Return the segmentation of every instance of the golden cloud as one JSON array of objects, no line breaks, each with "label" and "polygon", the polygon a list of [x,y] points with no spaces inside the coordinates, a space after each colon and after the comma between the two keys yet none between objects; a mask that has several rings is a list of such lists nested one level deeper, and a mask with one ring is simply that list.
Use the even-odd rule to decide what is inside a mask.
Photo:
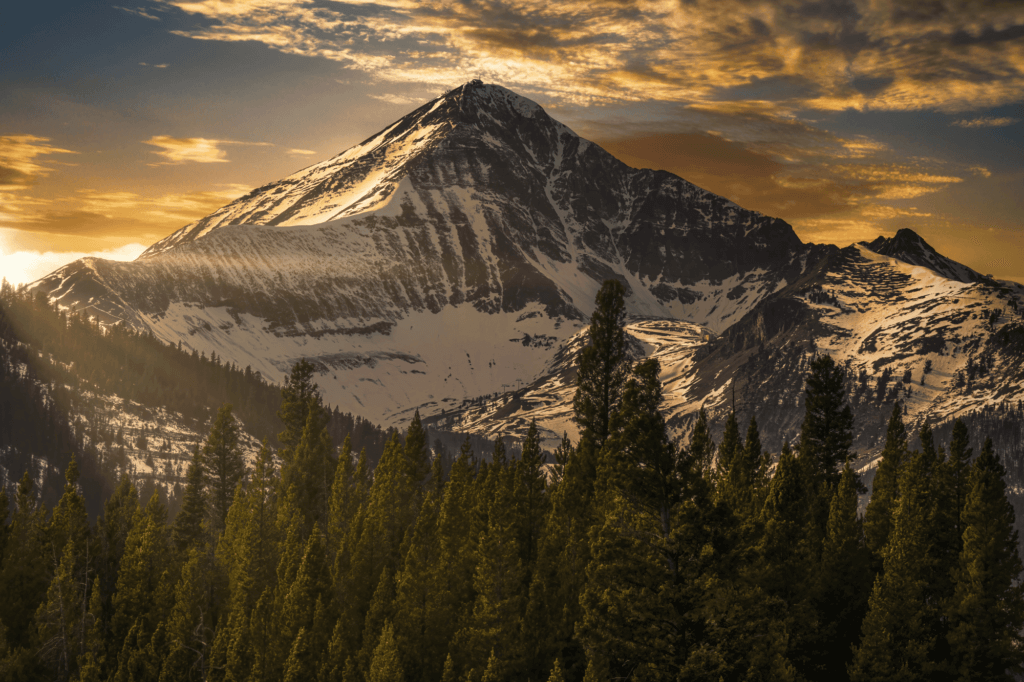
[{"label": "golden cloud", "polygon": [[76,154],[77,152],[52,146],[49,138],[39,137],[31,135],[16,135],[14,136],[0,136],[0,189],[16,189],[30,185],[38,178],[48,176],[54,169],[41,165],[37,158],[55,154]]},{"label": "golden cloud", "polygon": [[951,123],[951,125],[966,128],[976,128],[1003,127],[1018,123],[1020,119],[1005,117],[978,117],[971,119],[961,119]]},{"label": "golden cloud", "polygon": [[1024,88],[1024,7],[1020,3],[910,0],[895,3],[851,0],[839,8],[813,0],[778,2],[738,0],[647,0],[582,3],[575,0],[517,0],[495,3],[449,0],[439,3],[386,0],[350,3],[342,7],[318,1],[254,0],[163,0],[164,4],[205,19],[203,26],[177,32],[190,38],[225,41],[254,40],[288,53],[334,59],[383,81],[452,86],[474,76],[564,100],[584,103],[652,99],[682,102],[711,101],[730,89],[746,100],[764,82],[784,83],[782,98],[801,108],[964,111],[1019,101]]},{"label": "golden cloud", "polygon": [[244,142],[229,140],[217,140],[202,138],[178,138],[165,135],[151,137],[143,143],[160,148],[154,154],[164,157],[167,161],[149,165],[175,165],[188,162],[203,163],[221,163],[228,162],[226,151],[220,146],[227,145],[273,146],[269,143],[261,142]]}]

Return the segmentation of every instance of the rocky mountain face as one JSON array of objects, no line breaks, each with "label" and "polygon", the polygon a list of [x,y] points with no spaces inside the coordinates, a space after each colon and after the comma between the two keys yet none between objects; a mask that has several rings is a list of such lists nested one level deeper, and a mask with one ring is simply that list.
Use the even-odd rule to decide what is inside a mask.
[{"label": "rocky mountain face", "polygon": [[862,450],[874,447],[893,399],[906,400],[911,419],[940,419],[1024,394],[1019,362],[1013,363],[1021,286],[993,281],[942,256],[911,231],[844,249],[802,243],[787,223],[735,205],[670,173],[630,168],[547,115],[540,106],[506,89],[473,81],[426,104],[358,146],[253,192],[160,241],[131,264],[84,258],[31,285],[63,305],[149,330],[159,338],[257,370],[279,381],[298,358],[314,361],[327,402],[385,425],[403,425],[417,407],[433,425],[485,434],[519,433],[535,416],[550,440],[573,428],[570,415],[574,367],[596,291],[607,277],[624,282],[635,356],[657,356],[662,363],[669,421],[681,436],[702,404],[719,420],[734,399],[743,420],[756,413],[770,448],[795,435],[802,415],[802,378],[814,353],[829,352],[848,367]]},{"label": "rocky mountain face", "polygon": [[584,327],[601,281],[612,276],[625,282],[631,315],[686,320],[720,331],[767,296],[800,276],[809,252],[785,222],[740,207],[668,173],[630,168],[551,118],[538,105],[503,88],[471,82],[427,104],[370,139],[329,160],[260,188],[161,241],[131,264],[84,258],[32,285],[67,306],[85,309],[107,321],[125,320],[164,339],[256,369],[279,380],[295,360],[308,357],[321,369],[320,383],[332,404],[389,424],[418,406],[437,407],[501,391],[542,371],[557,345]]}]

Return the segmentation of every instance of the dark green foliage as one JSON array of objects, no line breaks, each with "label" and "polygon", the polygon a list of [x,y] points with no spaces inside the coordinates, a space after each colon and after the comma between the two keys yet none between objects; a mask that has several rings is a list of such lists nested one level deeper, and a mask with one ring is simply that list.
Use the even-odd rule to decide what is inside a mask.
[{"label": "dark green foliage", "polygon": [[175,519],[172,533],[174,543],[179,552],[186,553],[193,548],[198,548],[203,540],[204,528],[204,521],[206,517],[206,484],[200,452],[197,448],[188,467],[186,478],[186,487],[180,509]]},{"label": "dark green foliage", "polygon": [[1014,679],[1024,671],[1024,644],[1021,634],[1024,623],[1024,589],[1019,580],[1022,569],[1017,533],[1014,529],[1014,510],[1006,500],[1005,470],[994,454],[991,439],[987,439],[970,472],[968,492],[962,518],[964,528],[963,545],[955,575],[955,592],[952,602],[952,626],[949,634],[951,669],[956,678],[962,680],[1001,681]]},{"label": "dark green foliage", "polygon": [[806,380],[805,403],[805,418],[801,428],[800,441],[800,457],[813,459],[815,474],[834,486],[840,477],[839,469],[849,457],[853,439],[853,418],[851,408],[846,402],[846,375],[844,369],[835,363],[829,355],[820,355],[812,361],[810,373]]},{"label": "dark green foliage", "polygon": [[202,448],[201,464],[208,491],[208,499],[212,524],[215,532],[219,532],[223,530],[236,488],[245,475],[245,466],[240,445],[240,428],[232,413],[232,405],[226,404],[219,409],[210,432]]},{"label": "dark green foliage", "polygon": [[902,417],[902,405],[895,403],[888,424],[886,440],[881,459],[874,477],[872,495],[868,505],[865,517],[865,535],[868,547],[881,563],[881,553],[889,538],[894,516],[900,497],[899,483],[902,470],[909,458],[906,431]]},{"label": "dark green foliage", "polygon": [[30,475],[22,477],[10,522],[0,496],[0,680],[269,682],[277,680],[328,682],[437,682],[661,680],[1001,680],[1021,671],[1024,592],[1006,476],[990,440],[972,466],[964,424],[954,424],[948,461],[928,424],[920,431],[921,452],[909,453],[902,409],[895,408],[866,521],[858,517],[859,480],[843,454],[848,431],[840,370],[821,357],[813,362],[800,455],[785,445],[773,470],[753,417],[743,438],[735,415],[730,416],[719,448],[711,440],[706,412],[699,411],[686,449],[672,441],[662,410],[659,365],[651,359],[628,369],[622,332],[621,286],[607,284],[595,312],[589,378],[580,385],[582,441],[575,445],[564,436],[548,468],[537,424],[530,424],[521,448],[497,438],[490,461],[478,460],[467,439],[454,461],[438,448],[433,462],[418,414],[402,439],[392,431],[376,468],[366,448],[354,457],[354,431],[335,460],[332,413],[321,404],[310,363],[297,364],[282,395],[283,448],[276,453],[266,441],[247,477],[230,454],[238,448],[230,408],[220,410],[203,451],[196,453],[173,526],[158,493],[142,509],[132,480],[124,476],[92,529],[78,484],[79,454],[67,458],[63,495],[49,516]]},{"label": "dark green foliage", "polygon": [[611,417],[616,408],[628,370],[628,362],[624,322],[625,318],[624,287],[618,280],[606,280],[597,295],[595,308],[588,333],[588,344],[580,356],[577,378],[577,388],[573,406],[582,439],[591,441],[595,450],[600,450],[609,436]]}]

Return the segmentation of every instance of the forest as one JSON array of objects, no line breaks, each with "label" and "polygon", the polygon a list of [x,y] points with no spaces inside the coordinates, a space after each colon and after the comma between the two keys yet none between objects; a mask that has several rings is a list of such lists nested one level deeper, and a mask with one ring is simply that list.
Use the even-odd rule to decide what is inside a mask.
[{"label": "forest", "polygon": [[899,403],[892,406],[885,445],[866,509],[858,507],[863,487],[851,466],[854,423],[845,397],[843,368],[826,355],[816,356],[806,377],[805,415],[798,439],[775,454],[763,451],[754,414],[744,428],[733,412],[717,445],[702,410],[685,447],[671,439],[660,409],[662,392],[657,361],[628,361],[622,285],[610,280],[600,289],[586,347],[580,358],[574,404],[579,440],[564,439],[549,462],[534,425],[513,457],[499,437],[491,453],[475,453],[468,438],[456,456],[434,455],[417,413],[403,435],[391,432],[376,467],[348,438],[337,447],[309,362],[298,362],[280,392],[276,446],[266,440],[253,468],[246,467],[238,447],[240,423],[228,404],[220,408],[190,465],[180,510],[172,519],[158,494],[143,500],[129,478],[123,478],[91,522],[74,458],[68,461],[64,493],[51,511],[41,502],[31,477],[22,477],[13,500],[0,501],[0,680],[424,682],[663,680],[1012,680],[1024,665],[1022,567],[1004,468],[991,440],[957,422],[941,444],[928,425],[909,435]]},{"label": "forest", "polygon": [[[34,458],[42,458],[63,471],[73,453],[83,478],[83,488],[96,493],[87,503],[91,516],[95,517],[125,471],[125,434],[105,417],[86,396],[115,396],[125,408],[146,411],[160,409],[179,414],[195,431],[202,431],[224,403],[232,404],[235,415],[249,433],[270,439],[271,446],[279,446],[276,437],[283,425],[277,414],[281,390],[249,367],[241,368],[217,358],[162,342],[150,334],[140,333],[121,323],[104,328],[78,311],[61,310],[57,304],[16,289],[4,280],[0,285],[0,450],[6,472],[19,472],[31,469]],[[389,435],[384,430],[360,417],[327,408],[328,432],[339,443],[348,435],[357,449],[366,448],[371,465],[377,464]],[[61,481],[43,475],[41,498],[53,505],[61,494]],[[154,443],[143,444],[159,455],[159,439],[149,434]],[[175,510],[180,501],[173,498],[173,491],[168,505]],[[155,482],[146,481],[147,492],[154,490]]]}]

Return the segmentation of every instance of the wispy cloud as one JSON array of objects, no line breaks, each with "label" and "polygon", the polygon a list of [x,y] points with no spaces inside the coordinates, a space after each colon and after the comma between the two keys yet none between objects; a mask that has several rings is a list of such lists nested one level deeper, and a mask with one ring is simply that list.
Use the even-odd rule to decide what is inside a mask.
[{"label": "wispy cloud", "polygon": [[316,155],[317,153],[316,151],[303,149],[288,149],[286,153],[291,156],[302,157]]},{"label": "wispy cloud", "polygon": [[163,0],[165,4],[203,18],[202,26],[177,32],[201,40],[258,41],[281,51],[336,60],[386,82],[453,85],[477,76],[574,102],[653,100],[688,102],[721,99],[757,99],[762,83],[771,82],[772,99],[826,111],[850,109],[966,111],[1019,100],[1024,83],[1024,6],[1011,2],[972,3],[907,0],[896,3],[865,0],[762,2],[743,0],[657,0],[578,2],[574,0],[511,0],[499,3],[453,0],[442,3],[384,0],[338,4],[317,0],[294,2],[279,0]]},{"label": "wispy cloud", "polygon": [[155,16],[146,10],[146,8],[139,7],[135,8],[131,8],[119,6],[114,6],[114,9],[118,9],[133,15],[155,21],[160,21],[160,17]]},{"label": "wispy cloud", "polygon": [[162,69],[166,68],[170,65],[165,63],[163,64],[149,64],[145,62],[139,62],[140,66]]},{"label": "wispy cloud", "polygon": [[1019,122],[1021,119],[1006,117],[977,117],[972,119],[961,119],[954,122],[950,125],[966,128],[978,128],[1001,127],[1009,126]]},{"label": "wispy cloud", "polygon": [[58,154],[76,154],[76,152],[51,145],[49,138],[26,135],[16,135],[12,136],[0,136],[0,190],[10,190],[25,187],[34,183],[36,179],[46,176],[52,172],[52,168],[42,165],[40,157]]},{"label": "wispy cloud", "polygon": [[153,137],[143,143],[159,148],[154,153],[168,160],[152,165],[168,165],[192,162],[197,163],[228,163],[227,153],[221,146],[229,145],[273,146],[269,143],[261,142],[246,142],[200,138],[180,138],[164,135]]}]

